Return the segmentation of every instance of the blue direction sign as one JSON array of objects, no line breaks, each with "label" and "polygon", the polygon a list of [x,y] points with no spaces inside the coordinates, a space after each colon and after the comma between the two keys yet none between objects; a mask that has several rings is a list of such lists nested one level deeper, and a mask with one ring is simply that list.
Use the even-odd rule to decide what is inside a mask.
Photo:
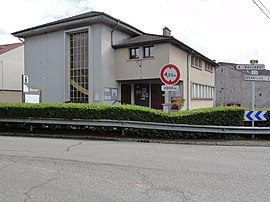
[{"label": "blue direction sign", "polygon": [[244,117],[245,121],[266,121],[268,117],[268,112],[266,111],[245,111],[245,113]]}]

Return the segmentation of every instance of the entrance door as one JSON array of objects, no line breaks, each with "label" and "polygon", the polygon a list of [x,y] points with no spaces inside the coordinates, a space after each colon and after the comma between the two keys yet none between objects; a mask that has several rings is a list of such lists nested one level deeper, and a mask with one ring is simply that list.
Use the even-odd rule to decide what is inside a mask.
[{"label": "entrance door", "polygon": [[149,84],[136,84],[134,85],[135,91],[135,105],[143,106],[148,107],[149,107]]},{"label": "entrance door", "polygon": [[131,104],[131,85],[129,84],[121,84],[121,104]]},{"label": "entrance door", "polygon": [[162,109],[163,107],[164,99],[163,92],[161,90],[161,84],[152,84],[151,87],[151,108],[158,109]]}]

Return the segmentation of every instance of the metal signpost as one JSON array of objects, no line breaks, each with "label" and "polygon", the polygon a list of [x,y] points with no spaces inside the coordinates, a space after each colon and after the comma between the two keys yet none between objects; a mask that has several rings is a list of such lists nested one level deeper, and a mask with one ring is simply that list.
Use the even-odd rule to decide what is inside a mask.
[{"label": "metal signpost", "polygon": [[248,73],[251,75],[244,75],[244,80],[247,81],[252,81],[252,96],[251,94],[252,99],[251,110],[245,112],[245,116],[244,117],[245,121],[252,121],[252,127],[254,127],[254,121],[262,121],[268,119],[264,117],[268,117],[268,114],[263,111],[254,111],[255,101],[255,81],[270,81],[270,76],[258,75],[260,70],[264,70],[265,69],[265,65],[263,64],[257,64],[258,62],[258,60],[250,60],[250,63],[252,64],[240,64],[236,66],[236,69],[241,70],[247,70],[247,74]]},{"label": "metal signpost", "polygon": [[165,84],[161,88],[162,91],[165,91],[165,102],[163,105],[163,111],[168,113],[171,111],[171,107],[170,92],[173,91],[177,91],[178,88],[179,90],[179,86],[173,86],[178,83],[180,79],[180,71],[178,67],[172,64],[167,64],[163,66],[160,71],[160,77],[161,81]]}]

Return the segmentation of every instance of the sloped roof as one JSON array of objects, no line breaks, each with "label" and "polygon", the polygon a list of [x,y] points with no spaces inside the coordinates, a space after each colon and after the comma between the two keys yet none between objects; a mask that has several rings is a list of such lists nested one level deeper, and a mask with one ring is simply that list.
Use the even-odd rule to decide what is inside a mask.
[{"label": "sloped roof", "polygon": [[122,48],[136,46],[150,45],[164,43],[170,43],[187,52],[202,58],[209,62],[210,63],[215,66],[217,66],[217,64],[212,60],[203,55],[190,47],[182,42],[178,40],[172,36],[157,35],[151,34],[144,34],[144,35],[132,38],[120,43],[113,46],[115,48]]},{"label": "sloped roof", "polygon": [[132,38],[125,41],[121,43],[114,45],[114,49],[115,48],[129,47],[135,45],[140,45],[152,43],[164,43],[169,41],[174,37],[168,36],[159,35],[149,34],[144,34],[144,35]]},{"label": "sloped roof", "polygon": [[12,50],[23,45],[23,43],[15,43],[11,44],[8,44],[0,45],[0,55],[7,52]]},{"label": "sloped roof", "polygon": [[[236,69],[236,66],[239,64],[234,63],[222,62],[218,62],[218,65],[221,66],[225,66],[229,68],[234,69],[243,73],[246,73],[247,71],[248,70],[244,70]],[[266,69],[262,69],[264,70],[258,70],[258,75],[270,75],[270,70]]]},{"label": "sloped roof", "polygon": [[101,12],[100,12],[93,11],[89,12],[70,17],[59,20],[41,25],[26,29],[12,33],[15,37],[19,37],[24,38],[36,35],[44,34],[61,30],[73,29],[74,28],[86,26],[97,23],[103,23],[108,25],[112,27],[116,27],[117,25],[117,29],[129,34],[133,36],[136,36],[144,34],[142,31],[105,13]]}]

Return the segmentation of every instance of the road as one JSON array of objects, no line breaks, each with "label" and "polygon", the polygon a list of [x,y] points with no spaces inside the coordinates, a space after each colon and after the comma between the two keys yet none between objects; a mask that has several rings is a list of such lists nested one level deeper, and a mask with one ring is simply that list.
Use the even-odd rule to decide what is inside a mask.
[{"label": "road", "polygon": [[25,202],[36,201],[44,202],[61,201],[100,201],[104,202],[135,201],[158,201],[162,202],[177,201],[258,201],[270,201],[270,147],[220,146],[191,145],[171,144],[145,143],[102,141],[37,138],[15,137],[1,137],[0,139],[0,201],[9,202],[21,201]]}]

